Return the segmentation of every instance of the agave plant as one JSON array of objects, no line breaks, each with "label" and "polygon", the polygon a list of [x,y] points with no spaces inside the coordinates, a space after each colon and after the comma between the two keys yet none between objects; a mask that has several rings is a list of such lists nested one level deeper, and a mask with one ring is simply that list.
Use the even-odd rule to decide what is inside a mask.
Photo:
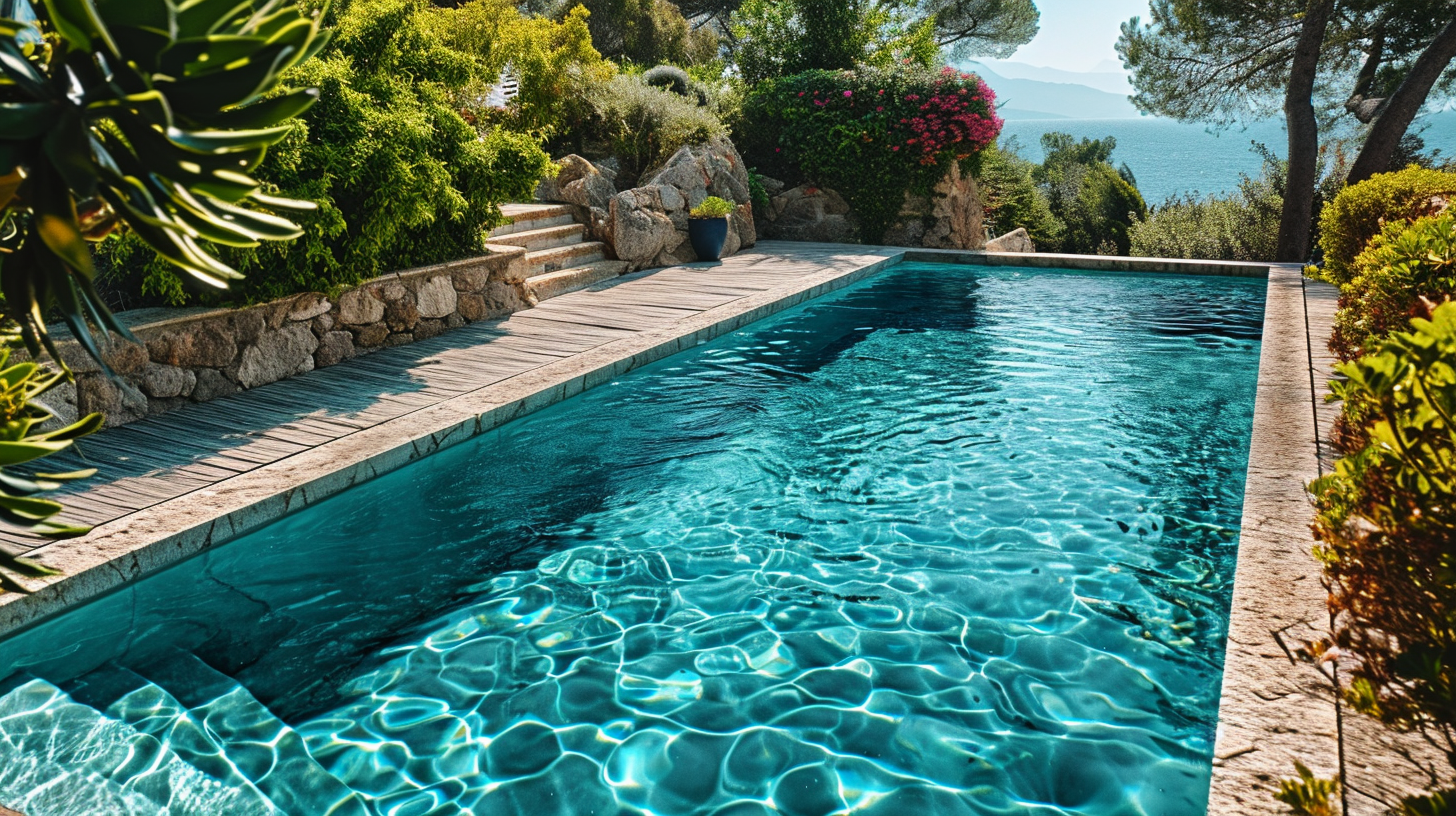
[{"label": "agave plant", "polygon": [[59,313],[85,351],[100,360],[101,351],[87,324],[130,336],[97,295],[89,245],[121,227],[131,230],[161,256],[199,280],[218,287],[242,276],[207,252],[206,242],[241,247],[298,237],[300,229],[289,220],[255,208],[308,209],[314,204],[270,197],[252,176],[267,148],[288,134],[289,120],[307,109],[317,97],[313,89],[279,91],[281,73],[322,49],[328,34],[319,30],[320,14],[306,15],[293,0],[37,0],[0,0],[0,291],[26,345],[37,356],[42,344],[59,360],[44,327],[47,313]]},{"label": "agave plant", "polygon": [[[64,427],[42,430],[38,426],[54,423],[55,414],[42,400],[43,395],[65,380],[65,374],[49,371],[31,360],[9,366],[10,351],[8,344],[0,345],[0,521],[39,536],[61,538],[77,536],[90,531],[87,527],[61,523],[52,519],[65,508],[61,504],[37,495],[59,488],[63,482],[84,478],[94,474],[94,468],[64,473],[36,472],[40,459],[68,449],[75,440],[101,429],[103,418],[98,414],[92,414]],[[4,551],[0,556],[0,591],[28,591],[13,573],[34,578],[53,573],[50,569]]]}]

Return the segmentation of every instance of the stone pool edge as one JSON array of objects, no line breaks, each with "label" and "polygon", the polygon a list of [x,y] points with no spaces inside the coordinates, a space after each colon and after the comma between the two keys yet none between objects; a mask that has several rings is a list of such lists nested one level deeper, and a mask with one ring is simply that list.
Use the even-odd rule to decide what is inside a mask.
[{"label": "stone pool edge", "polygon": [[43,547],[34,558],[64,574],[36,584],[34,594],[0,594],[0,637],[6,636],[384,474],[671,355],[865,279],[905,261],[1269,278],[1256,404],[1210,798],[1209,816],[1284,813],[1271,795],[1299,758],[1324,777],[1338,773],[1335,709],[1321,677],[1306,666],[1292,666],[1272,632],[1291,625],[1286,642],[1298,642],[1300,626],[1318,626],[1324,606],[1307,526],[1311,511],[1302,486],[1318,472],[1309,349],[1299,268],[1248,263],[844,246],[845,250],[878,258],[853,269],[827,269],[665,326],[615,341],[314,448],[278,462],[101,526],[88,536]]},{"label": "stone pool edge", "polygon": [[1294,661],[1291,652],[1324,631],[1327,620],[1325,593],[1309,527],[1313,512],[1305,485],[1319,475],[1315,383],[1301,270],[1299,265],[1270,265],[1255,406],[1223,675],[1208,816],[1247,816],[1287,814],[1289,808],[1273,798],[1282,780],[1296,777],[1296,759],[1325,779],[1341,775],[1339,715],[1329,682],[1310,665]]}]

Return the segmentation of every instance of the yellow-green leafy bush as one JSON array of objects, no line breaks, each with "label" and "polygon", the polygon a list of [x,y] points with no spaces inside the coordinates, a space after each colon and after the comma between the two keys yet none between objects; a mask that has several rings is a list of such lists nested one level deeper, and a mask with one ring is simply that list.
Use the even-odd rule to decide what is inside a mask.
[{"label": "yellow-green leafy bush", "polygon": [[1190,195],[1169,200],[1152,208],[1146,218],[1134,222],[1129,231],[1132,256],[1240,261],[1270,261],[1274,258],[1283,199],[1279,177],[1284,169],[1276,163],[1266,161],[1263,172],[1258,177],[1242,176],[1236,192],[1224,196],[1212,195],[1200,199]]},{"label": "yellow-green leafy bush", "polygon": [[299,215],[305,236],[291,243],[227,250],[221,257],[247,276],[225,293],[198,293],[137,241],[114,242],[102,250],[113,288],[137,287],[154,302],[257,302],[309,290],[328,291],[395,270],[468,256],[482,251],[486,232],[501,221],[499,203],[527,198],[549,168],[549,159],[534,138],[496,128],[480,131],[462,116],[459,93],[482,80],[478,55],[451,48],[440,33],[440,24],[435,12],[426,0],[351,0],[337,11],[334,39],[319,56],[293,69],[285,78],[290,85],[319,88],[319,101],[298,122],[290,136],[272,148],[256,174],[286,197],[317,201],[318,211]]},{"label": "yellow-green leafy bush", "polygon": [[1412,166],[1401,171],[1376,175],[1365,181],[1345,188],[1321,211],[1319,222],[1319,243],[1324,259],[1324,278],[1342,286],[1353,277],[1355,260],[1371,240],[1381,233],[1387,224],[1411,221],[1432,213],[1437,201],[1456,195],[1456,173],[1449,173]]},{"label": "yellow-green leafy bush", "polygon": [[[1456,761],[1456,646],[1456,492],[1456,303],[1447,303],[1411,323],[1411,329],[1374,343],[1366,355],[1337,368],[1344,379],[1331,382],[1332,389],[1362,425],[1363,446],[1338,462],[1334,473],[1310,485],[1318,508],[1314,528],[1330,594],[1346,698],[1352,708],[1397,729],[1421,731]],[[1409,799],[1399,813],[1446,813],[1441,796]],[[1449,766],[1432,787],[1449,788],[1453,780]]]},{"label": "yellow-green leafy bush", "polygon": [[513,0],[470,0],[457,9],[435,9],[429,21],[447,46],[474,59],[479,82],[465,89],[470,98],[466,102],[475,104],[508,66],[518,82],[519,94],[504,111],[471,110],[473,114],[515,130],[549,136],[560,130],[562,123],[574,115],[586,87],[611,80],[617,69],[596,50],[588,26],[589,11],[578,5],[558,20],[522,14]]},{"label": "yellow-green leafy bush", "polygon": [[1397,330],[1404,329],[1413,315],[1425,309],[1422,299],[1438,303],[1456,295],[1456,215],[1448,213],[1421,219],[1412,224],[1397,222],[1388,225],[1355,260],[1351,280],[1343,287],[1330,348],[1343,360],[1352,360],[1362,355],[1373,343]]}]

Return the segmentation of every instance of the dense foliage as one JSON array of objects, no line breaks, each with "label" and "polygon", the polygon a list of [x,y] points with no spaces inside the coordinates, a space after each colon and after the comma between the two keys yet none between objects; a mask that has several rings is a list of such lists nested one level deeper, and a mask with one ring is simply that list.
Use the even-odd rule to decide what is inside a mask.
[{"label": "dense foliage", "polygon": [[1040,251],[1086,254],[1127,255],[1130,249],[1130,231],[1146,214],[1146,206],[1127,167],[1113,168],[1110,157],[1117,143],[1114,138],[1076,140],[1069,134],[1054,132],[1042,136],[1043,162],[1038,165],[1019,155],[1020,145],[1014,138],[987,152],[981,164],[980,184],[986,202],[988,227],[997,235],[1024,227]]},{"label": "dense foliage", "polygon": [[[460,93],[481,81],[479,53],[453,49],[441,29],[456,10],[432,11],[424,0],[352,0],[336,15],[334,40],[323,53],[285,75],[290,83],[319,88],[319,101],[269,154],[257,173],[284,195],[319,202],[319,210],[302,218],[305,237],[290,244],[228,250],[223,257],[248,276],[225,295],[232,301],[260,301],[308,290],[328,291],[394,270],[453,259],[482,251],[487,229],[500,222],[499,203],[528,198],[550,162],[533,138],[496,128],[480,132],[461,115]],[[137,241],[129,240],[110,246],[105,254],[113,276],[133,280],[140,275],[143,293],[176,305],[200,297]]]},{"label": "dense foliage", "polygon": [[[1402,730],[1420,730],[1456,761],[1456,601],[1456,474],[1456,303],[1447,303],[1412,321],[1412,329],[1373,343],[1367,355],[1337,368],[1344,379],[1331,382],[1332,389],[1363,422],[1363,446],[1338,462],[1335,472],[1311,485],[1318,512],[1314,527],[1331,592],[1330,603],[1335,619],[1334,645],[1352,659],[1345,696],[1351,707]],[[1405,813],[1431,813],[1436,801],[1424,797],[1408,802]]]},{"label": "dense foliage", "polygon": [[1129,231],[1133,223],[1146,216],[1146,205],[1127,166],[1115,169],[1110,162],[1117,143],[1112,137],[1096,140],[1084,138],[1079,142],[1065,133],[1049,133],[1042,136],[1044,159],[1033,178],[1046,190],[1052,212],[1065,224],[1065,234],[1059,251],[1080,254],[1128,255],[1130,247]]},{"label": "dense foliage", "polygon": [[876,242],[893,223],[908,192],[928,192],[956,162],[970,163],[998,136],[1002,123],[994,110],[994,93],[978,77],[946,69],[940,72],[911,69],[843,71],[813,71],[763,83],[752,91],[745,106],[745,121],[752,124],[738,138],[750,154],[762,158],[759,167],[772,176],[807,179],[840,192],[859,215],[864,241]]},{"label": "dense foliage", "polygon": [[1418,220],[1412,224],[1401,221],[1390,223],[1354,261],[1352,278],[1342,289],[1331,347],[1340,359],[1348,361],[1360,357],[1380,339],[1407,326],[1412,317],[1426,310],[1423,301],[1440,303],[1456,295],[1456,215],[1448,213]]},{"label": "dense foliage", "polygon": [[734,54],[740,74],[749,84],[816,70],[850,70],[865,66],[882,68],[906,63],[928,69],[939,55],[933,20],[914,17],[912,7],[869,0],[746,0],[733,16]]},{"label": "dense foliage", "polygon": [[[64,508],[60,503],[37,497],[61,486],[65,482],[87,477],[95,473],[94,469],[59,474],[35,471],[42,459],[69,448],[74,441],[101,429],[103,418],[98,414],[91,414],[71,424],[57,427],[52,411],[44,403],[45,395],[66,380],[63,375],[49,371],[33,362],[24,362],[8,365],[10,357],[9,342],[0,343],[0,523],[36,535],[57,538],[71,537],[87,533],[90,529],[53,520]],[[37,570],[5,553],[0,553],[0,565],[25,574],[37,575]],[[0,590],[24,591],[24,587],[0,571]],[[13,336],[0,339],[13,342]]]},{"label": "dense foliage", "polygon": [[[558,134],[577,111],[585,88],[612,79],[617,69],[594,48],[586,9],[576,5],[558,19],[522,14],[513,0],[470,0],[457,8],[434,10],[428,25],[450,50],[473,59],[475,81],[456,91],[461,107],[472,117],[516,131],[549,137]],[[504,111],[480,109],[486,83],[492,83],[508,67],[518,83],[518,95]]]},{"label": "dense foliage", "polygon": [[1130,225],[1130,252],[1133,256],[1238,261],[1271,261],[1275,258],[1276,240],[1283,200],[1282,189],[1283,173],[1275,162],[1266,161],[1264,171],[1258,177],[1242,176],[1235,192],[1225,196],[1214,195],[1198,198],[1191,195],[1173,199],[1152,208],[1147,216]]},{"label": "dense foliage", "polygon": [[208,285],[223,286],[239,274],[203,249],[206,243],[254,247],[262,240],[285,240],[299,235],[296,225],[252,206],[298,208],[311,205],[266,195],[253,175],[269,146],[289,133],[288,121],[314,101],[309,91],[282,92],[264,100],[280,83],[280,72],[309,58],[326,41],[317,24],[291,3],[273,3],[265,16],[245,5],[177,4],[156,0],[93,5],[86,0],[44,4],[33,22],[0,18],[0,281],[7,315],[16,322],[33,355],[46,343],[45,313],[56,308],[82,346],[99,359],[87,321],[128,334],[110,315],[93,282],[95,273],[89,245],[124,225],[135,242],[162,259],[168,270],[181,269]]},{"label": "dense foliage", "polygon": [[1348,283],[1355,273],[1354,264],[1356,258],[1373,238],[1381,233],[1386,224],[1410,221],[1430,213],[1441,201],[1456,194],[1456,173],[1446,173],[1413,166],[1401,171],[1376,175],[1366,181],[1344,188],[1321,212],[1319,222],[1319,244],[1324,256],[1323,277],[1338,286]]},{"label": "dense foliage", "polygon": [[663,162],[681,147],[726,135],[726,129],[710,107],[701,104],[697,96],[686,96],[647,84],[643,77],[624,74],[584,89],[584,115],[571,126],[568,137],[572,150],[585,155],[611,156],[620,162],[623,175],[618,179],[621,184],[632,182],[643,172]]},{"label": "dense foliage", "polygon": [[985,222],[992,235],[1001,235],[1019,228],[1025,229],[1040,251],[1058,251],[1066,232],[1065,224],[1053,213],[1046,193],[1035,181],[1037,165],[1019,156],[1013,139],[1006,144],[989,147],[982,156],[979,180],[985,208]]},{"label": "dense foliage", "polygon": [[569,0],[556,4],[556,17],[577,13],[573,9],[581,7],[589,12],[588,24],[595,47],[607,58],[644,65],[663,63],[688,64],[709,61],[717,57],[719,49],[718,36],[712,28],[692,26],[675,4],[664,0]]}]

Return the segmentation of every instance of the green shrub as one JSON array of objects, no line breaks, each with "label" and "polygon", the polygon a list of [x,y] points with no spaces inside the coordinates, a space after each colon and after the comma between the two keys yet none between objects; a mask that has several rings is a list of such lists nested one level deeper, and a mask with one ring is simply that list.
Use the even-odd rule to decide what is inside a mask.
[{"label": "green shrub", "polygon": [[915,22],[908,6],[862,0],[746,0],[732,16],[733,48],[740,74],[750,83],[817,70],[839,70],[909,64],[929,69],[939,54],[933,18]]},{"label": "green shrub", "polygon": [[1308,767],[1296,759],[1295,764],[1298,778],[1281,780],[1279,791],[1273,796],[1276,800],[1288,805],[1293,816],[1340,816],[1341,810],[1338,805],[1338,797],[1340,786],[1338,779],[1327,779],[1316,777]]},{"label": "green shrub", "polygon": [[1096,140],[1084,138],[1078,143],[1069,134],[1053,132],[1042,135],[1044,161],[1032,174],[1046,194],[1051,210],[1067,228],[1059,251],[1078,254],[1128,255],[1131,245],[1129,233],[1132,224],[1146,216],[1146,206],[1126,166],[1119,171],[1109,163],[1117,142],[1112,137]]},{"label": "green shrub", "polygon": [[693,83],[687,72],[682,69],[672,65],[659,65],[643,73],[642,78],[643,82],[649,86],[663,89],[684,97],[696,98]]},{"label": "green shrub", "polygon": [[[476,118],[522,132],[552,136],[578,110],[584,87],[609,80],[617,71],[594,47],[587,23],[588,11],[576,6],[556,20],[521,14],[513,0],[470,0],[456,9],[436,9],[427,22],[449,48],[474,59],[477,81],[457,91],[461,106]],[[508,65],[518,82],[519,93],[505,111],[481,110],[484,95]]]},{"label": "green shrub", "polygon": [[1456,196],[1456,173],[1446,173],[1414,166],[1394,173],[1378,174],[1363,182],[1345,188],[1324,207],[1319,218],[1319,243],[1324,259],[1323,277],[1338,286],[1348,282],[1354,273],[1353,264],[1370,240],[1381,233],[1386,223],[1411,221],[1432,212],[1432,198]]},{"label": "green shrub", "polygon": [[1258,178],[1242,176],[1236,193],[1226,196],[1210,196],[1201,199],[1190,196],[1172,199],[1151,209],[1147,217],[1134,222],[1129,229],[1130,252],[1133,256],[1238,261],[1271,261],[1274,255],[1283,200],[1268,163]]},{"label": "green shrub", "polygon": [[1422,299],[1439,303],[1456,295],[1456,215],[1448,213],[1421,219],[1411,224],[1396,222],[1387,225],[1383,233],[1374,239],[1352,264],[1352,278],[1342,289],[1330,348],[1340,359],[1348,361],[1359,357],[1377,341],[1407,326],[1412,315],[1424,309]]},{"label": "green shrub", "polygon": [[977,76],[946,70],[902,69],[848,71],[815,71],[766,82],[753,89],[747,102],[738,143],[752,162],[775,175],[804,178],[840,192],[859,216],[863,240],[877,242],[898,216],[907,192],[927,193],[958,162],[970,166],[999,133],[1003,121],[994,113],[994,93]]},{"label": "green shrub", "polygon": [[697,105],[696,101],[646,84],[640,76],[620,75],[610,81],[587,88],[588,117],[574,126],[570,137],[576,141],[580,152],[610,154],[622,162],[621,185],[664,161],[682,146],[704,142],[727,134],[726,129],[709,108]]},{"label": "green shrub", "polygon": [[588,21],[594,45],[604,55],[613,59],[644,65],[654,65],[662,63],[689,64],[713,60],[718,56],[719,46],[718,37],[711,27],[692,27],[675,5],[667,0],[578,0],[591,13]]},{"label": "green shrub", "polygon": [[982,157],[979,182],[985,204],[986,224],[994,235],[1001,235],[1019,228],[1025,228],[1038,249],[1044,252],[1059,252],[1067,228],[1052,212],[1046,194],[1036,183],[1034,178],[1035,164],[1018,156],[1014,139],[1004,146],[993,145],[987,148]]},{"label": "green shrub", "polygon": [[273,148],[256,174],[286,196],[319,202],[319,209],[298,218],[306,235],[293,243],[224,251],[222,258],[248,276],[227,292],[196,294],[150,251],[132,239],[109,244],[101,251],[108,274],[125,282],[141,278],[141,292],[168,304],[257,302],[309,290],[330,291],[394,270],[459,258],[482,251],[487,230],[500,222],[499,203],[528,197],[549,168],[549,159],[532,138],[494,129],[482,134],[460,115],[456,94],[479,79],[477,57],[447,47],[424,0],[352,0],[338,15],[335,38],[320,56],[290,71],[288,84],[320,88],[320,97],[287,139]]},{"label": "green shrub", "polygon": [[690,216],[694,218],[711,219],[724,218],[734,211],[734,203],[715,196],[709,196],[699,206],[690,210]]},{"label": "green shrub", "polygon": [[[1456,689],[1456,555],[1451,546],[1456,539],[1456,331],[1456,302],[1437,306],[1427,319],[1415,318],[1410,332],[1398,332],[1374,344],[1366,356],[1337,367],[1344,379],[1331,382],[1332,390],[1363,423],[1364,447],[1339,460],[1333,474],[1311,484],[1318,512],[1313,527],[1330,592],[1329,605],[1336,625],[1333,643],[1345,657],[1339,665],[1347,679],[1344,696],[1352,708],[1398,729],[1424,731],[1433,745],[1445,746],[1449,761],[1456,757]],[[1433,812],[1437,799],[1409,799],[1406,813]],[[1449,787],[1451,770],[1445,768],[1446,780],[1434,780]]]}]

